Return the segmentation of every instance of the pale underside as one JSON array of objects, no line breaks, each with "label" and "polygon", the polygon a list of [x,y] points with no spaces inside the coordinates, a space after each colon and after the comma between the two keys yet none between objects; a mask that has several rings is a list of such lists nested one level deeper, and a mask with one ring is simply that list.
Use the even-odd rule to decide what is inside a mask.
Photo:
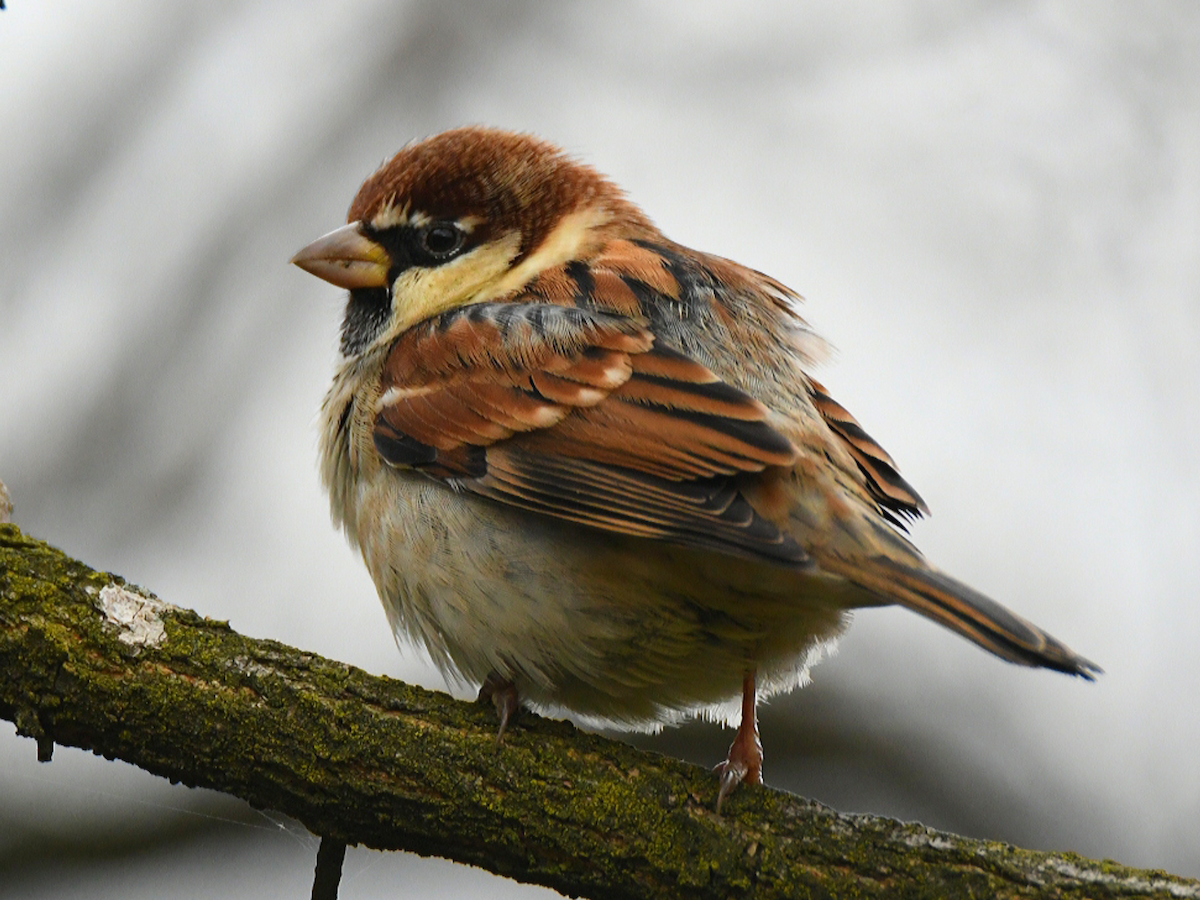
[{"label": "pale underside", "polygon": [[[595,723],[650,730],[696,714],[736,722],[743,674],[757,665],[762,698],[806,683],[809,668],[828,651],[849,620],[846,608],[864,603],[862,592],[838,578],[666,543],[610,534],[535,516],[468,494],[455,492],[420,475],[381,468],[363,482],[357,499],[358,539],[395,633],[422,645],[449,679],[479,684],[492,671],[513,679],[523,699],[542,709],[569,711]],[[385,483],[397,477],[408,483],[399,494]],[[478,536],[466,543],[453,535]]]}]

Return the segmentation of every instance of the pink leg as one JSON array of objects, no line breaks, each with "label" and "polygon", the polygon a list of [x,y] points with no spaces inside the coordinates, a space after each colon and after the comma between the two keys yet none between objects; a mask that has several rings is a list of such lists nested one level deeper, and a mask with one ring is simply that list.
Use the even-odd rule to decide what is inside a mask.
[{"label": "pink leg", "polygon": [[500,722],[497,737],[497,743],[501,741],[509,723],[519,707],[519,699],[517,691],[513,682],[493,672],[487,678],[482,685],[478,697],[479,702],[490,700],[496,709]]},{"label": "pink leg", "polygon": [[716,809],[719,815],[724,798],[744,781],[754,784],[761,784],[763,755],[757,724],[755,671],[751,671],[744,677],[741,721],[726,760],[715,768],[721,777]]}]

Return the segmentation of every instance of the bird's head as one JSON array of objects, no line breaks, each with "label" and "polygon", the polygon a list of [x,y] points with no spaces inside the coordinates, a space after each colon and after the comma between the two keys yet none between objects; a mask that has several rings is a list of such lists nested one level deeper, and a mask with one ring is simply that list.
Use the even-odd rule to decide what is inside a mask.
[{"label": "bird's head", "polygon": [[576,260],[587,261],[609,238],[651,236],[658,234],[647,218],[613,183],[553,145],[531,136],[471,126],[446,132],[406,146],[366,180],[349,209],[348,224],[313,242],[293,257],[292,263],[350,292],[340,343],[344,357],[354,357],[390,343],[397,335],[418,322],[461,305],[511,297],[543,271]]}]

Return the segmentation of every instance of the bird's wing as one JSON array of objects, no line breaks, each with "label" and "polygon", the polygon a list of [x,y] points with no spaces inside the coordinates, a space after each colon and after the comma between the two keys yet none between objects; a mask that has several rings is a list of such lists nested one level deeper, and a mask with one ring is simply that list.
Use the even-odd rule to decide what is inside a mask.
[{"label": "bird's wing", "polygon": [[829,396],[822,384],[810,378],[810,396],[818,412],[852,457],[866,480],[866,488],[883,513],[895,524],[903,524],[890,514],[896,513],[905,518],[914,518],[928,514],[928,508],[920,496],[899,473],[892,458],[861,426],[847,410]]},{"label": "bird's wing", "polygon": [[534,512],[606,530],[799,565],[808,563],[804,549],[771,521],[758,514],[737,489],[734,476],[795,463],[796,447],[767,423],[768,410],[749,395],[720,380],[709,369],[658,340],[641,317],[519,299],[460,307],[413,327],[397,339],[385,364],[374,432],[375,447],[390,465],[417,469],[469,491]]},{"label": "bird's wing", "polygon": [[[602,254],[587,267],[567,268],[533,289],[548,302],[581,302],[615,311],[630,311],[650,316],[658,333],[670,337],[698,333],[697,321],[708,319],[710,339],[771,348],[773,340],[786,333],[797,342],[776,351],[790,354],[793,360],[775,359],[778,368],[785,370],[794,362],[813,361],[828,350],[797,314],[798,296],[783,284],[762,273],[726,259],[657,241],[610,241]],[[832,399],[824,387],[807,375],[795,381],[793,402],[800,402],[801,393],[828,431],[813,438],[839,447],[851,458],[859,476],[857,486],[889,522],[902,528],[905,520],[929,513],[923,499],[900,475],[894,461],[845,408]]]}]

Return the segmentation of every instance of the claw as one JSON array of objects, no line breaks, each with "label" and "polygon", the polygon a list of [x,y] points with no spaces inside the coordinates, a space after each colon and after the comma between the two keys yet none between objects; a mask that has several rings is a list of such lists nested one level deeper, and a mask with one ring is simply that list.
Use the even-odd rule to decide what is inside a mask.
[{"label": "claw", "polygon": [[726,760],[716,766],[714,770],[719,774],[719,790],[716,805],[716,813],[720,815],[723,802],[726,796],[734,790],[745,778],[748,770],[745,765]]},{"label": "claw", "polygon": [[519,708],[519,697],[514,683],[493,672],[487,678],[482,685],[477,699],[481,702],[490,700],[496,710],[499,720],[499,727],[496,738],[497,743],[501,742],[508,725]]},{"label": "claw", "polygon": [[730,748],[727,759],[714,768],[721,778],[715,811],[719,816],[724,799],[742,782],[762,784],[762,768],[763,754],[757,726],[755,673],[751,672],[744,678],[742,713],[740,725]]}]

